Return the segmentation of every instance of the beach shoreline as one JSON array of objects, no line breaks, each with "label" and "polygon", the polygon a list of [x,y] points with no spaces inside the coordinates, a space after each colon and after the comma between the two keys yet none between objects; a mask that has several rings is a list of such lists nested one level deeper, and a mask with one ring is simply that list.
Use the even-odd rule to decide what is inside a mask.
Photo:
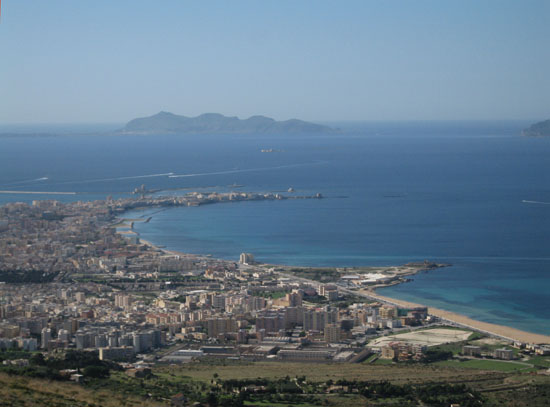
[{"label": "beach shoreline", "polygon": [[[368,289],[359,290],[358,293],[376,300],[406,308],[427,307],[429,315],[435,316],[450,324],[470,329],[486,334],[500,338],[507,341],[537,344],[550,344],[550,335],[539,334],[507,326],[476,320],[465,315],[450,311],[444,310],[421,304],[406,301],[378,294],[375,290],[381,288],[397,284],[402,284],[406,280],[398,280],[385,284],[378,284]],[[205,255],[185,253],[180,251],[162,248],[151,242],[140,238],[140,242],[154,250],[160,251],[166,254],[198,259],[234,262],[234,261],[222,259],[215,259]],[[403,277],[415,274],[423,270],[419,269],[414,272],[403,273]],[[311,280],[312,283],[320,284],[318,281]],[[138,237],[139,233],[133,230]],[[440,265],[441,268],[449,265]]]},{"label": "beach shoreline", "polygon": [[546,335],[529,332],[507,326],[485,322],[473,319],[464,315],[420,304],[397,299],[392,297],[383,296],[377,293],[373,290],[359,290],[360,293],[377,300],[406,308],[427,307],[428,313],[450,323],[504,339],[515,342],[542,344],[550,344],[550,336]]}]

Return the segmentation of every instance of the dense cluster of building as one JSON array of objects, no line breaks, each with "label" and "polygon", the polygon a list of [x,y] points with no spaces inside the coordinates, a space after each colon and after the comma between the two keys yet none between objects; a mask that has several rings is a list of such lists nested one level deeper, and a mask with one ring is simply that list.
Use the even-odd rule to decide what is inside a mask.
[{"label": "dense cluster of building", "polygon": [[[230,201],[291,199],[280,194],[230,193],[212,193],[206,194],[193,192],[182,196],[162,197],[144,197],[133,199],[108,199],[104,201],[61,203],[57,201],[33,201],[31,205],[19,202],[6,204],[0,208],[0,272],[15,272],[34,271],[54,276],[59,280],[69,273],[100,273],[106,271],[117,271],[131,274],[135,271],[161,271],[180,266],[173,258],[164,258],[156,253],[143,253],[146,249],[139,245],[139,239],[135,234],[123,235],[116,233],[115,222],[116,217],[131,209],[154,207],[191,206]],[[295,197],[293,199],[318,197],[316,196]]]},{"label": "dense cluster of building", "polygon": [[[253,359],[276,358],[281,360],[340,361],[363,357],[368,340],[384,331],[400,331],[403,327],[423,325],[428,317],[426,308],[405,309],[364,300],[338,307],[343,296],[338,285],[317,283],[281,274],[273,268],[256,264],[251,253],[242,253],[239,263],[165,251],[140,241],[136,234],[121,233],[119,216],[129,209],[184,205],[190,206],[216,202],[284,198],[277,194],[217,193],[192,193],[176,197],[147,197],[89,202],[60,203],[55,201],[36,201],[31,204],[13,203],[0,207],[0,272],[13,278],[0,286],[0,348],[52,351],[62,349],[97,350],[102,359],[128,360],[166,345],[185,343],[184,348],[163,357],[166,362],[210,355]],[[384,358],[419,359],[426,349],[396,342],[381,350]],[[17,278],[35,271],[33,284],[18,284]]]},{"label": "dense cluster of building", "polygon": [[[304,360],[349,359],[362,350],[367,340],[381,329],[395,329],[407,324],[416,324],[425,319],[427,313],[425,309],[408,311],[377,303],[358,303],[342,308],[335,306],[340,298],[336,285],[314,284],[290,280],[276,273],[273,269],[205,258],[198,258],[177,264],[179,269],[170,269],[169,276],[189,276],[190,279],[174,284],[145,283],[147,290],[135,284],[86,282],[68,283],[57,282],[27,285],[0,284],[0,329],[1,347],[18,347],[48,351],[59,349],[98,350],[102,359],[127,360],[138,354],[181,341],[188,343],[187,354],[212,354],[256,359],[275,357],[284,360]],[[152,274],[150,270],[134,271],[138,278]]]}]

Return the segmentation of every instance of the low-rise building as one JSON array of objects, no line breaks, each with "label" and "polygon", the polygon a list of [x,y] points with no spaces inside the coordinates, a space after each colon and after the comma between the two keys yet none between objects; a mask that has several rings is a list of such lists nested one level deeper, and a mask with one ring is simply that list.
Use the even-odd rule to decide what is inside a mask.
[{"label": "low-rise building", "polygon": [[129,346],[122,347],[103,347],[99,349],[99,359],[102,360],[127,361],[132,359],[134,355],[134,348]]},{"label": "low-rise building", "polygon": [[465,345],[462,350],[463,355],[468,356],[481,356],[481,347],[477,346]]},{"label": "low-rise building", "polygon": [[316,351],[304,350],[281,350],[277,353],[277,357],[282,360],[310,361],[326,361],[332,359],[333,352],[320,350]]},{"label": "low-rise building", "polygon": [[494,357],[498,359],[509,360],[513,359],[514,355],[514,354],[513,350],[508,349],[504,348],[499,348],[501,349],[496,349],[494,353]]}]

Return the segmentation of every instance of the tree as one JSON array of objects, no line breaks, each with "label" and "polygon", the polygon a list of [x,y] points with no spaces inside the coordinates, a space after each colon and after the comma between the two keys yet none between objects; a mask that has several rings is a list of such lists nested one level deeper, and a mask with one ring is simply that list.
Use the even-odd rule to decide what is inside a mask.
[{"label": "tree", "polygon": [[47,365],[43,354],[41,353],[35,353],[29,360],[29,362],[34,365],[41,366]]},{"label": "tree", "polygon": [[83,373],[85,377],[98,378],[104,378],[109,376],[109,370],[107,367],[103,366],[96,365],[92,365],[84,368]]},{"label": "tree", "polygon": [[207,397],[206,401],[209,406],[213,407],[218,406],[218,397],[216,393],[212,392],[210,392]]}]

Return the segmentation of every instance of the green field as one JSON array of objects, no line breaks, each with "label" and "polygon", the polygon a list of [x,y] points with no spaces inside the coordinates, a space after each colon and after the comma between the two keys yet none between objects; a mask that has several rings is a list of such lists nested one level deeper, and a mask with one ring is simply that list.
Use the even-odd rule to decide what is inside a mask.
[{"label": "green field", "polygon": [[532,356],[534,357],[530,357],[528,363],[531,363],[537,366],[546,368],[550,368],[550,357],[548,356]]},{"label": "green field", "polygon": [[373,362],[372,363],[372,364],[377,365],[389,365],[393,364],[393,360],[389,359],[384,359],[380,358]]},{"label": "green field", "polygon": [[493,372],[486,372],[479,370],[464,369],[460,371],[442,366],[429,365],[392,363],[392,361],[379,359],[380,364],[364,364],[312,363],[284,362],[240,362],[226,363],[219,361],[211,364],[201,363],[192,363],[178,366],[174,365],[161,366],[155,369],[155,375],[166,374],[171,376],[172,380],[181,378],[209,383],[215,373],[221,379],[251,379],[260,377],[271,379],[283,378],[287,376],[295,377],[306,376],[308,381],[318,382],[325,381],[330,379],[336,381],[340,379],[355,380],[374,380],[379,381],[388,380],[394,383],[402,383],[431,381],[435,380],[456,383],[468,382],[476,378],[500,377]]},{"label": "green field", "polygon": [[434,365],[440,366],[461,368],[468,369],[472,369],[491,370],[504,372],[523,371],[530,371],[535,369],[522,363],[492,360],[482,360],[474,359],[463,361],[458,360],[447,360],[434,363]]}]

